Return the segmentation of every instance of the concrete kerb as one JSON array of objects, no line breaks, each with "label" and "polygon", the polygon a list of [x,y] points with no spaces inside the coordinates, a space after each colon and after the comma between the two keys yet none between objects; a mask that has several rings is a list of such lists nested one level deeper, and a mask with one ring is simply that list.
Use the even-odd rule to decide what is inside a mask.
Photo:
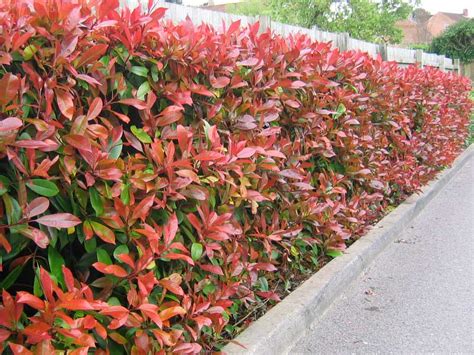
[{"label": "concrete kerb", "polygon": [[411,196],[372,228],[367,234],[348,248],[345,254],[333,260],[311,277],[262,317],[252,324],[235,339],[236,343],[229,343],[222,351],[227,354],[283,354],[288,352],[298,339],[302,337],[308,329],[313,327],[332,303],[352,281],[356,279],[373,260],[423,209],[455,175],[468,160],[474,156],[474,145],[471,145],[457,158],[452,167],[442,172],[419,193]]}]

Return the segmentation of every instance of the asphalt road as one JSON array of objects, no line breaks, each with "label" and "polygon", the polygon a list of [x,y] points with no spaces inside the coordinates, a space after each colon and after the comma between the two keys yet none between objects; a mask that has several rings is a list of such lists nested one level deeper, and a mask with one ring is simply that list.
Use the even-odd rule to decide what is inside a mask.
[{"label": "asphalt road", "polygon": [[395,241],[391,244],[376,258],[367,271],[352,284],[348,289],[328,310],[322,320],[307,333],[289,354],[361,354],[374,353],[383,354],[392,353],[415,354],[426,353],[449,354],[474,354],[474,158],[468,162]]}]

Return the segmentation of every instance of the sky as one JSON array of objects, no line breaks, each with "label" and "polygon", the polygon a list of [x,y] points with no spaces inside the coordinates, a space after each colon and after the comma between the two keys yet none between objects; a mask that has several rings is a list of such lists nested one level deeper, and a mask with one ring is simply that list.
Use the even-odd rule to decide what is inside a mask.
[{"label": "sky", "polygon": [[441,11],[443,12],[462,13],[463,9],[468,9],[470,17],[474,17],[474,0],[421,0],[421,7],[427,10],[431,13],[434,14]]}]

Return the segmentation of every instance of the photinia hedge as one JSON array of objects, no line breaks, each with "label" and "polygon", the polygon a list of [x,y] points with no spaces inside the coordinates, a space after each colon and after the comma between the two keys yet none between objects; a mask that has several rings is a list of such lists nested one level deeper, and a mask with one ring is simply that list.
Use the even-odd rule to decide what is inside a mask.
[{"label": "photinia hedge", "polygon": [[119,9],[117,0],[21,0],[0,2],[0,289],[0,351],[44,354],[67,349],[69,354],[184,353],[218,350],[242,328],[312,272],[337,255],[362,234],[390,208],[421,187],[459,154],[465,143],[471,105],[468,79],[432,68],[402,67],[356,52],[342,52],[303,36],[282,37],[258,31],[258,23],[242,30],[238,22],[219,33],[207,25],[195,26],[189,21],[177,25],[162,19],[165,10],[149,5],[147,11]]}]

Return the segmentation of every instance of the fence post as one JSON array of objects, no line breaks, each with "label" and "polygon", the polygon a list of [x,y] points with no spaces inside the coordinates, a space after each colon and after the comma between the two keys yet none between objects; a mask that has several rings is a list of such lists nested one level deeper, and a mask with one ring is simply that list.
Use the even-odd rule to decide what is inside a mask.
[{"label": "fence post", "polygon": [[381,56],[382,60],[386,61],[388,60],[388,56],[387,45],[386,43],[381,43],[383,44],[379,44],[379,53]]},{"label": "fence post", "polygon": [[419,64],[420,68],[423,68],[424,65],[423,60],[423,51],[421,50],[416,50],[415,57],[417,63]]},{"label": "fence post", "polygon": [[453,62],[453,70],[457,72],[458,75],[461,75],[460,60],[458,59],[454,59]]},{"label": "fence post", "polygon": [[319,35],[319,30],[317,26],[314,26],[311,28],[312,32],[313,40],[318,41],[322,40],[321,39]]},{"label": "fence post", "polygon": [[340,50],[341,51],[346,51],[349,49],[348,46],[350,37],[348,33],[346,32],[342,33],[339,33],[338,38],[338,42],[337,46]]},{"label": "fence post", "polygon": [[445,71],[445,56],[443,55],[439,55],[441,56],[438,56],[439,69],[442,71]]},{"label": "fence post", "polygon": [[259,33],[263,33],[270,29],[271,29],[271,18],[268,16],[264,15],[260,15],[259,14],[258,19],[260,25],[259,28]]}]

